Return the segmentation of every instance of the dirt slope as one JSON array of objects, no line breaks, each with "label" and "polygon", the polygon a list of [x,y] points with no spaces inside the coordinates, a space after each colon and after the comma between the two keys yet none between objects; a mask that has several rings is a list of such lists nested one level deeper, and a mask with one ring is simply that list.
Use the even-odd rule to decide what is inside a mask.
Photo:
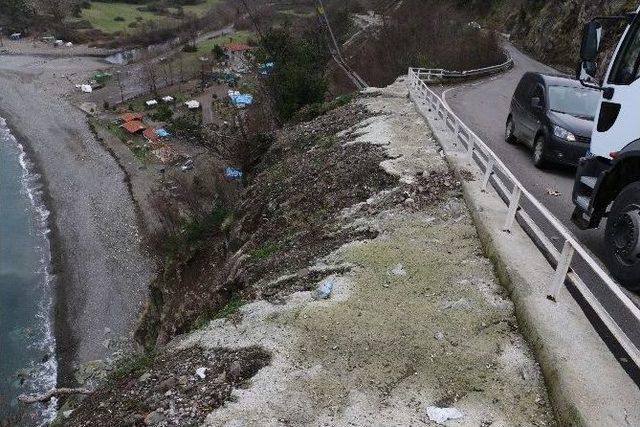
[{"label": "dirt slope", "polygon": [[518,333],[512,305],[496,282],[490,262],[484,258],[474,229],[456,183],[449,174],[430,133],[407,100],[402,82],[361,101],[368,109],[382,114],[354,126],[355,144],[377,144],[383,146],[390,158],[380,165],[399,180],[399,186],[342,211],[346,227],[377,230],[376,239],[349,243],[315,262],[316,270],[338,265],[352,266],[347,273],[331,275],[336,282],[329,300],[313,300],[314,292],[304,291],[285,296],[278,305],[262,300],[241,308],[242,321],[217,320],[180,342],[178,348],[240,348],[260,344],[272,354],[272,363],[253,376],[250,387],[234,391],[235,400],[208,415],[205,425],[411,425],[427,421],[426,407],[456,407],[465,414],[457,425],[554,425],[541,376],[529,350]]}]

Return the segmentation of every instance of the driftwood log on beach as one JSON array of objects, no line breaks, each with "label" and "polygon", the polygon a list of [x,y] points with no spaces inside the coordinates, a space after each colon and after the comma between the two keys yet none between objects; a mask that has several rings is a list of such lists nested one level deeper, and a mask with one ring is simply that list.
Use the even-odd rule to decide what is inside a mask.
[{"label": "driftwood log on beach", "polygon": [[49,401],[51,398],[56,397],[61,395],[80,394],[84,394],[88,395],[93,393],[93,391],[88,389],[82,388],[56,388],[51,390],[44,394],[38,395],[20,395],[18,398],[19,401],[26,404],[30,404]]}]

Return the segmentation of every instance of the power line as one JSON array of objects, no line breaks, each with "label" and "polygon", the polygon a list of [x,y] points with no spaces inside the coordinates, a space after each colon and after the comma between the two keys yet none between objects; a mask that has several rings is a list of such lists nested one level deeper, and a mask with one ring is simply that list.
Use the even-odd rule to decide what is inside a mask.
[{"label": "power line", "polygon": [[361,90],[369,86],[356,72],[351,69],[342,56],[340,48],[331,26],[323,4],[321,0],[316,0],[317,6],[317,12],[320,20],[323,21],[328,31],[333,47],[330,44],[329,49],[332,57],[337,64],[344,72],[358,90]]}]

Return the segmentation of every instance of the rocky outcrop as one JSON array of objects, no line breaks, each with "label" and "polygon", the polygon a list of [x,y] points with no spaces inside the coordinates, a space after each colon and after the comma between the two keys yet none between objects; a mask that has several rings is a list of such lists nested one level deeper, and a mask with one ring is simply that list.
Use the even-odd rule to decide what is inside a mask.
[{"label": "rocky outcrop", "polygon": [[[486,16],[487,23],[500,31],[510,34],[513,41],[542,61],[568,71],[573,70],[578,60],[579,49],[583,25],[595,16],[602,15],[616,15],[635,10],[638,4],[636,0],[578,0],[562,1],[540,0],[494,0]],[[605,41],[608,51],[614,44],[618,37],[610,33]]]}]

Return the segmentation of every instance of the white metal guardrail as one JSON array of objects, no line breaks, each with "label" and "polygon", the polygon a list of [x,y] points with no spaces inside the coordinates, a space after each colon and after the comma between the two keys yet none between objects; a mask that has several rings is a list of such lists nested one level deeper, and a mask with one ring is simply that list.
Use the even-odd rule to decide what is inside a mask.
[{"label": "white metal guardrail", "polygon": [[[549,291],[548,298],[555,302],[566,280],[570,281],[637,366],[640,366],[640,351],[576,273],[571,270],[571,264],[576,254],[582,258],[588,267],[604,284],[615,298],[626,307],[634,318],[640,320],[640,310],[573,235],[545,206],[526,190],[509,169],[478,135],[471,130],[424,81],[433,81],[433,76],[441,76],[450,73],[443,70],[431,70],[410,68],[408,74],[408,84],[411,98],[415,102],[426,106],[444,121],[446,127],[453,132],[456,140],[462,143],[470,160],[475,162],[483,173],[482,187],[484,191],[490,183],[500,193],[509,195],[508,208],[503,227],[504,232],[510,232],[517,215],[528,226],[530,235],[538,247],[552,257],[556,262],[555,272]],[[551,240],[534,221],[523,205],[525,201],[550,224],[553,229],[564,241],[562,252],[558,251]],[[497,72],[498,68],[505,71],[514,64],[510,58],[511,65],[502,64],[492,68],[490,73],[487,69],[468,71],[465,76],[480,76]]]},{"label": "white metal guardrail", "polygon": [[497,65],[478,69],[463,71],[452,71],[441,69],[428,69],[412,68],[412,69],[419,79],[430,83],[450,80],[454,81],[467,79],[484,77],[506,71],[512,68],[514,64],[514,62],[509,52],[505,50],[504,52],[507,59],[504,63]]}]

